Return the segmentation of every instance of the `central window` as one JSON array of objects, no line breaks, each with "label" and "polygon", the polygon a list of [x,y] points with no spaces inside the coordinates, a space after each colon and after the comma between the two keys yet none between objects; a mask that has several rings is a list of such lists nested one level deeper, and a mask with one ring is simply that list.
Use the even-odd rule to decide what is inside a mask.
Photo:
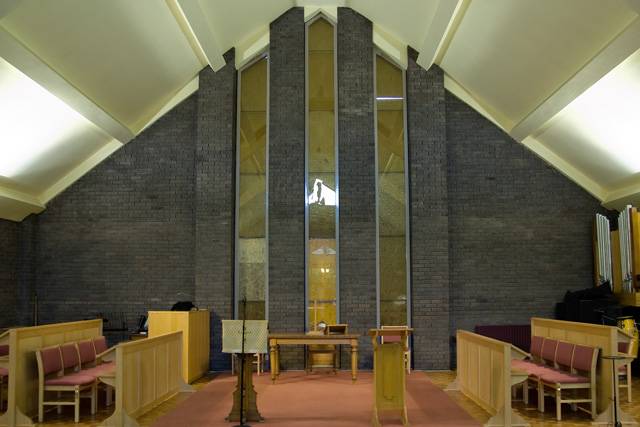
[{"label": "central window", "polygon": [[307,23],[306,46],[306,100],[307,104],[306,119],[306,199],[305,203],[306,223],[306,316],[307,331],[317,330],[320,323],[333,324],[339,322],[338,301],[339,290],[338,277],[338,189],[337,162],[335,60],[335,26],[321,13]]}]

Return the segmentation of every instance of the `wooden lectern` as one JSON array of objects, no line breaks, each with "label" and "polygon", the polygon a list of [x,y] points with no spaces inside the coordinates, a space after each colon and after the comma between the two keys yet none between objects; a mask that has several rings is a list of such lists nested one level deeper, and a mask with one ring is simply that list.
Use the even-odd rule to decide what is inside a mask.
[{"label": "wooden lectern", "polygon": [[258,422],[263,420],[257,408],[257,394],[253,386],[253,376],[252,361],[255,353],[267,353],[268,333],[267,321],[261,320],[222,320],[223,332],[223,352],[237,354],[243,367],[237,374],[238,380],[236,389],[233,396],[233,407],[227,418],[228,421],[238,421],[242,426],[245,421],[254,421]]},{"label": "wooden lectern", "polygon": [[[380,412],[393,411],[398,411],[402,418],[403,425],[408,425],[408,421],[405,394],[406,394],[406,373],[404,363],[404,353],[409,349],[405,348],[409,336],[414,329],[407,328],[405,329],[370,329],[369,334],[372,338],[374,353],[374,405],[372,422],[375,427],[380,426],[379,416]],[[397,341],[382,343],[381,337],[400,337]]]}]

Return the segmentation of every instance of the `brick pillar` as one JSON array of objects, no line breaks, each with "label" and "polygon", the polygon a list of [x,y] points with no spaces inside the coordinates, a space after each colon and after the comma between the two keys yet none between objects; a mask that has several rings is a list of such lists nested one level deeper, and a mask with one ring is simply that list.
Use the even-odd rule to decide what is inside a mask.
[{"label": "brick pillar", "polygon": [[[372,352],[370,340],[366,334],[368,329],[376,326],[376,239],[374,102],[372,22],[350,8],[338,8],[337,43],[338,127],[339,161],[339,230],[340,308],[341,322],[348,323],[351,332],[362,334],[359,363],[361,367],[372,368]],[[349,366],[348,359],[343,359],[343,366]]]},{"label": "brick pillar", "polygon": [[221,319],[232,319],[233,315],[235,186],[235,148],[236,72],[234,64],[234,53],[232,49],[225,54],[226,66],[214,73],[210,66],[201,71],[198,98],[197,142],[196,155],[196,202],[195,229],[196,253],[195,292],[197,305],[202,308],[207,308],[212,311],[211,334],[211,370],[230,370],[230,358],[221,352]]},{"label": "brick pillar", "polygon": [[[269,315],[270,329],[274,331],[304,332],[305,292],[305,166],[304,161],[305,145],[305,28],[303,8],[292,8],[270,24],[270,52],[269,149],[269,192],[268,196],[269,246]],[[303,352],[300,346],[282,349],[281,360],[283,368],[302,368]]]},{"label": "brick pillar", "polygon": [[450,361],[449,350],[449,246],[448,223],[446,121],[445,95],[443,71],[435,65],[427,71],[416,63],[417,52],[409,47],[408,64],[406,75],[408,143],[410,176],[410,223],[411,237],[412,325],[414,329],[413,346],[413,361],[416,369],[448,369]]}]

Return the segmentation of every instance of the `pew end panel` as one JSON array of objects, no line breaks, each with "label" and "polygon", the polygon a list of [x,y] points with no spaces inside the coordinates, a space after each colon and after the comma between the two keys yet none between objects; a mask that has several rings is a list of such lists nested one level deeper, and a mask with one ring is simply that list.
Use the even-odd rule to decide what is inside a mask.
[{"label": "pew end panel", "polygon": [[525,380],[527,376],[519,371],[512,372],[511,361],[513,351],[522,357],[525,353],[510,344],[463,330],[457,330],[457,384],[461,392],[493,416],[485,426],[529,426],[527,422],[514,412],[511,406],[511,387]]},{"label": "pew end panel", "polygon": [[190,391],[190,386],[186,385],[182,377],[182,332],[178,331],[156,337],[119,344],[115,348],[116,369],[114,382],[116,394],[115,410],[113,414],[103,422],[102,427],[131,427],[138,426],[136,418],[142,415],[181,391]]}]

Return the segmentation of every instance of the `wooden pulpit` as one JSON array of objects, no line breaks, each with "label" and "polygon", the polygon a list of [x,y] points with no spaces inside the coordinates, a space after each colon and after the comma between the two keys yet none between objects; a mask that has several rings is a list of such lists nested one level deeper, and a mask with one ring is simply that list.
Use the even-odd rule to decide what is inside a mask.
[{"label": "wooden pulpit", "polygon": [[[398,412],[402,419],[403,425],[408,425],[406,402],[406,373],[404,363],[404,352],[408,350],[406,344],[413,329],[407,328],[405,329],[372,329],[368,332],[372,339],[374,352],[374,406],[372,424],[377,427],[381,425],[379,419],[380,414],[384,412]],[[384,343],[381,337],[385,336]]]},{"label": "wooden pulpit", "polygon": [[227,421],[247,422],[252,421],[258,422],[263,420],[257,408],[257,394],[253,386],[253,375],[252,362],[255,353],[267,353],[268,343],[268,334],[267,321],[261,320],[222,320],[223,332],[223,352],[237,354],[240,359],[240,363],[243,368],[238,370],[237,377],[237,386],[233,396],[233,407],[227,418]]}]

